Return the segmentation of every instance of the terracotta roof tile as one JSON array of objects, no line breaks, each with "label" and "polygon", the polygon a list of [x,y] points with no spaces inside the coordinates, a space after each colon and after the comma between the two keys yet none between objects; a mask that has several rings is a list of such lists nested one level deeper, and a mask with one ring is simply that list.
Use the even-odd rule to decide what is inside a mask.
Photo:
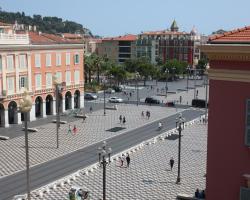
[{"label": "terracotta roof tile", "polygon": [[114,37],[108,38],[104,38],[101,40],[106,41],[135,41],[136,39],[136,35],[128,34],[129,35]]},{"label": "terracotta roof tile", "polygon": [[245,26],[247,27],[237,29],[227,32],[226,33],[212,36],[209,39],[209,43],[250,43],[250,26]]}]

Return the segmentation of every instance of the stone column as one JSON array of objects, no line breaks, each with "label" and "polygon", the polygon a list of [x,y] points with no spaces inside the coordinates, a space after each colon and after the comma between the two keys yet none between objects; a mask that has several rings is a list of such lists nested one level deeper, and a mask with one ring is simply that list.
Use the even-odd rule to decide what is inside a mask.
[{"label": "stone column", "polygon": [[35,113],[35,104],[33,104],[30,112],[30,121],[32,121],[36,120]]},{"label": "stone column", "polygon": [[43,105],[42,113],[42,117],[45,118],[47,117],[46,112],[46,101],[47,100],[43,101],[42,105],[43,103],[42,107]]},{"label": "stone column", "polygon": [[81,96],[80,94],[80,108],[84,108],[84,92]]},{"label": "stone column", "polygon": [[2,83],[3,85],[2,86],[3,90],[7,92],[6,89],[6,54],[2,54]]},{"label": "stone column", "polygon": [[71,109],[74,109],[74,95],[72,95],[71,100]]},{"label": "stone column", "polygon": [[17,118],[17,124],[22,124],[21,117],[21,113],[19,112],[16,114],[18,115]]},{"label": "stone column", "polygon": [[66,112],[65,111],[65,98],[63,98],[62,101],[62,113]]},{"label": "stone column", "polygon": [[14,60],[15,58],[14,62],[15,64],[15,70],[16,76],[15,74],[16,82],[14,92],[15,93],[19,93],[19,59],[18,54],[15,54]]},{"label": "stone column", "polygon": [[27,58],[28,72],[28,91],[32,92],[32,80],[36,78],[34,77],[32,77],[31,68],[31,54],[29,53],[27,54]]},{"label": "stone column", "polygon": [[52,114],[55,115],[56,115],[56,99],[53,99],[53,110]]},{"label": "stone column", "polygon": [[9,127],[9,122],[8,113],[8,109],[4,111],[4,115],[5,121],[4,127]]}]

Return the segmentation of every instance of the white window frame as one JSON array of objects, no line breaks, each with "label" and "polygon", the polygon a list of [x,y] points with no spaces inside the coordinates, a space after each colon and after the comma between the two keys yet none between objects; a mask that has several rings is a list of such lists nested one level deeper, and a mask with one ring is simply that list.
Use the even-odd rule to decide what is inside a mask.
[{"label": "white window frame", "polygon": [[66,65],[70,65],[71,61],[70,63],[71,54],[68,52],[67,52],[65,57],[66,61],[66,63],[65,61]]},{"label": "white window frame", "polygon": [[41,67],[41,54],[35,54],[35,67]]},{"label": "white window frame", "polygon": [[66,71],[65,74],[66,85],[71,85],[71,71]]},{"label": "white window frame", "polygon": [[14,94],[15,85],[15,81],[14,77],[7,77],[7,88],[8,94]]},{"label": "white window frame", "polygon": [[56,66],[61,66],[62,62],[61,61],[61,53],[56,53]]},{"label": "white window frame", "polygon": [[[76,53],[74,56],[74,64],[79,64],[80,62],[80,57],[79,53]],[[78,58],[78,61],[75,59]]]},{"label": "white window frame", "polygon": [[62,72],[56,72],[56,74],[55,75],[60,83],[62,82]]},{"label": "white window frame", "polygon": [[[38,90],[42,88],[42,78],[41,74],[35,74],[35,84],[36,90]],[[40,78],[39,82],[38,79],[36,78],[40,77]]]},{"label": "white window frame", "polygon": [[48,67],[52,66],[51,59],[51,54],[46,54],[46,67]]},{"label": "white window frame", "polygon": [[[26,88],[27,90],[28,86],[28,77],[26,76],[20,76],[19,79],[19,89],[24,88]],[[25,81],[22,81],[23,80]]]},{"label": "white window frame", "polygon": [[74,80],[75,84],[79,84],[80,82],[80,71],[79,70],[75,70],[74,73]]},{"label": "white window frame", "polygon": [[14,68],[14,55],[7,55],[6,59],[7,61],[6,65],[7,63],[7,70],[13,70]]},{"label": "white window frame", "polygon": [[20,69],[24,69],[27,68],[27,58],[26,54],[20,54],[19,57],[19,67]]},{"label": "white window frame", "polygon": [[46,73],[45,77],[46,75],[46,88],[52,88],[52,73],[48,72],[50,73]]}]

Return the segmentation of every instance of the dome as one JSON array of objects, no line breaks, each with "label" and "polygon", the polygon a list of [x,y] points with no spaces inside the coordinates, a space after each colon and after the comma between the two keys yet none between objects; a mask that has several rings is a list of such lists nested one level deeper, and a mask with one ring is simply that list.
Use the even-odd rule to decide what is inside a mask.
[{"label": "dome", "polygon": [[199,34],[198,33],[194,25],[190,33],[190,34],[195,36],[195,35]]}]

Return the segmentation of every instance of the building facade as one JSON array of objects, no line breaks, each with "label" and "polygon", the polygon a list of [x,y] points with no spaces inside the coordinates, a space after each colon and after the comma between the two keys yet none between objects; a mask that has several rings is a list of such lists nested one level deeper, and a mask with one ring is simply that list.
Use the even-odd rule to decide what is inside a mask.
[{"label": "building facade", "polygon": [[210,61],[209,77],[210,81],[209,95],[209,117],[208,130],[207,173],[206,198],[208,200],[222,199],[231,200],[239,199],[242,200],[250,200],[250,109],[250,27],[239,29],[219,35],[213,37],[209,40],[209,44],[202,47],[202,50],[207,54]]},{"label": "building facade", "polygon": [[106,57],[116,63],[124,63],[126,60],[133,59],[136,57],[136,36],[134,35],[127,35],[123,36],[108,38],[103,38],[101,42],[101,43],[98,44],[98,55]]},{"label": "building facade", "polygon": [[184,61],[190,64],[194,64],[193,63],[194,58],[200,59],[200,51],[198,47],[201,42],[201,36],[197,32],[195,28],[192,29],[190,33],[184,32],[180,32],[178,27],[176,21],[174,20],[170,28],[170,30],[156,31],[142,32],[144,33],[139,34],[136,42],[136,57],[148,57],[151,61],[151,63],[155,63],[158,61],[162,61],[164,64],[168,60],[176,59],[180,61]]},{"label": "building facade", "polygon": [[61,112],[71,109],[83,107],[84,103],[83,56],[83,47],[82,43],[73,42],[65,39],[59,36],[34,32],[22,34],[16,34],[21,38],[27,35],[27,41],[21,43],[16,36],[14,38],[12,33],[7,33],[8,37],[12,39],[9,44],[6,44],[6,40],[0,40],[0,125],[3,127],[7,127],[11,124],[20,124],[23,118],[21,113],[18,112],[19,102],[22,97],[25,88],[33,98],[33,105],[28,118],[31,121],[40,118],[55,114],[56,110],[55,105],[55,87],[52,78],[55,75],[60,81],[64,83],[60,93],[59,104]]}]

